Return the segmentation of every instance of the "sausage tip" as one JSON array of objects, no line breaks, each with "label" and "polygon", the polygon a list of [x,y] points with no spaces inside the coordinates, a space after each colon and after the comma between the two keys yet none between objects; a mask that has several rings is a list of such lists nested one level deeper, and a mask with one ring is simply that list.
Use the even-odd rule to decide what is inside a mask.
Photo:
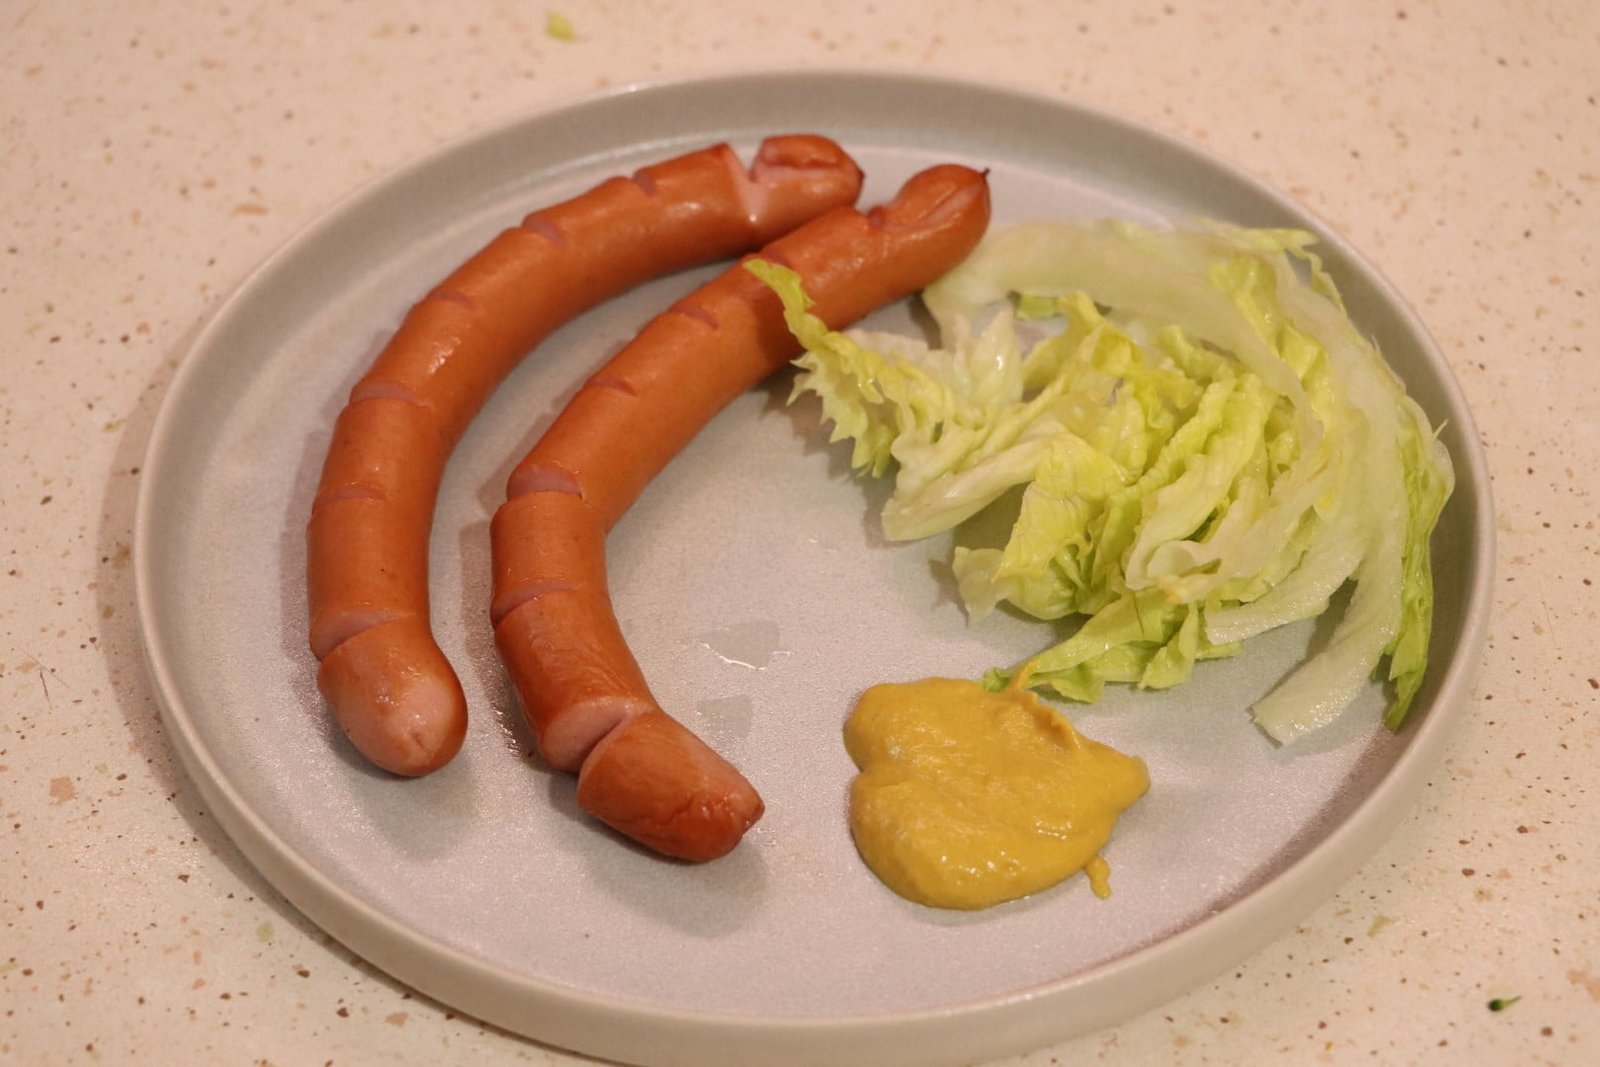
[{"label": "sausage tip", "polygon": [[410,617],[381,623],[343,641],[323,660],[317,675],[318,685],[347,738],[368,759],[389,772],[406,777],[425,775],[447,764],[461,748],[466,732],[467,707],[459,681],[425,627]]},{"label": "sausage tip", "polygon": [[[874,226],[890,233],[936,228],[951,221],[966,218],[976,221],[980,229],[987,224],[989,213],[987,171],[979,171],[957,164],[941,164],[923,170],[908,180],[894,199],[871,210],[867,215]],[[970,210],[976,205],[981,205],[981,211]]]},{"label": "sausage tip", "polygon": [[[737,174],[739,192],[752,225],[759,229],[762,242],[777,237],[817,216],[819,204],[843,207],[855,203],[863,183],[863,172],[853,158],[834,141],[816,134],[796,134],[768,138],[761,144],[748,171]],[[804,195],[794,195],[798,188]]]},{"label": "sausage tip", "polygon": [[817,134],[789,134],[770,137],[764,140],[759,147],[750,171],[752,179],[759,180],[768,171],[801,169],[836,172],[847,184],[852,178],[858,186],[863,176],[860,166],[839,144],[831,139]]},{"label": "sausage tip", "polygon": [[765,811],[760,796],[743,776],[690,731],[660,709],[652,709],[622,722],[595,746],[580,768],[577,795],[579,807],[624,835],[664,855],[696,862],[710,861],[730,852]]}]

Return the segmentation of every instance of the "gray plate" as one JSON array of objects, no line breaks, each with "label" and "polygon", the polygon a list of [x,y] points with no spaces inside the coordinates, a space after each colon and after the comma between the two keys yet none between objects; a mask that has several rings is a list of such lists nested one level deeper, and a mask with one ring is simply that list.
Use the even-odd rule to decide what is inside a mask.
[{"label": "gray plate", "polygon": [[[176,376],[150,439],[135,534],[139,603],[150,670],[185,765],[242,851],[309,917],[378,966],[449,1005],[548,1043],[649,1064],[960,1063],[1021,1051],[1128,1017],[1201,982],[1276,936],[1334,890],[1404,815],[1462,705],[1483,644],[1492,555],[1488,480],[1470,413],[1425,329],[1369,265],[1290,201],[1192,147],[1078,106],[998,88],[901,75],[774,73],[649,86],[584,100],[472,137],[359,192],[269,260],[218,313]],[[1114,692],[1099,706],[1069,710],[1087,734],[1147,759],[1154,788],[1122,822],[1109,851],[1115,895],[1099,902],[1080,877],[1036,897],[974,915],[925,910],[892,896],[858,861],[846,828],[842,721],[859,692],[875,681],[978,672],[1044,648],[1050,629],[1007,617],[968,628],[941,567],[948,541],[887,545],[872,517],[885,489],[853,480],[810,404],[786,406],[787,378],[737,400],[670,466],[613,534],[609,550],[619,618],[662,703],[741,767],[765,795],[769,813],[732,856],[704,867],[667,863],[619,841],[575,810],[572,780],[536,763],[487,628],[487,528],[509,471],[593,366],[708,270],[648,285],[562,329],[513,375],[466,437],[447,472],[432,549],[436,628],[476,711],[462,754],[427,780],[399,781],[368,769],[328,724],[305,642],[303,527],[332,422],[349,387],[410,303],[506,222],[612,174],[723,138],[746,153],[767,132],[829,133],[854,153],[870,175],[863,202],[886,199],[913,170],[948,158],[990,168],[997,218],[1210,215],[1243,224],[1317,229],[1357,321],[1374,336],[1445,436],[1460,482],[1438,528],[1435,663],[1411,725],[1397,737],[1378,728],[1379,692],[1301,749],[1278,751],[1250,724],[1245,709],[1320,637],[1312,624],[1264,637],[1246,657],[1202,665],[1191,683],[1163,695]],[[904,307],[871,324],[906,324]]]}]

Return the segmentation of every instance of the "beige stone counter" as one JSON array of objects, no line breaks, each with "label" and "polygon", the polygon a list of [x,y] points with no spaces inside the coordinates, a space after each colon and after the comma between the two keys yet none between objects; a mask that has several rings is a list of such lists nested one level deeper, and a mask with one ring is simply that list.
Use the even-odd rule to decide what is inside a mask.
[{"label": "beige stone counter", "polygon": [[0,391],[0,552],[0,1063],[563,1064],[580,1060],[465,1018],[380,974],[297,914],[246,861],[205,810],[166,737],[141,661],[129,558],[142,448],[171,375],[208,316],[263,258],[360,184],[467,132],[607,85],[771,66],[908,68],[1019,86],[1098,106],[1197,142],[1302,201],[1365,252],[1414,305],[1445,351],[1477,417],[1494,478],[1499,534],[1497,589],[1487,657],[1459,731],[1415,811],[1357,875],[1292,931],[1223,977],[1138,1018],[1011,1063],[1600,1063],[1600,413],[1600,8],[1583,0],[1548,2],[1225,3],[1220,0],[753,4],[705,0],[560,3],[576,37],[551,36],[545,6],[496,0],[191,4],[169,0],[13,0],[0,6],[0,318],[8,333]]}]

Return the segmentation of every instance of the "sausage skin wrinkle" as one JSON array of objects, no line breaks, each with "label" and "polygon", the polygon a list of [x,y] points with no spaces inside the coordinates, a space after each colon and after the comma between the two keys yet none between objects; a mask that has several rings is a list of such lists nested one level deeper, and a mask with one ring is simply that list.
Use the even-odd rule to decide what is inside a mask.
[{"label": "sausage skin wrinkle", "polygon": [[605,182],[576,198],[539,210],[502,232],[417,303],[352,391],[334,429],[306,533],[310,647],[320,663],[317,683],[345,735],[373,763],[399,775],[423,775],[446,764],[463,744],[467,711],[460,682],[434,639],[429,623],[428,548],[437,493],[447,459],[468,424],[509,371],[548,334],[595,304],[658,275],[745,253],[831,209],[854,203],[861,186],[861,170],[837,144],[821,136],[793,135],[766,139],[747,170],[727,144],[702,149]]},{"label": "sausage skin wrinkle", "polygon": [[[577,772],[579,806],[621,833],[665,855],[692,860],[711,860],[731,850],[764,810],[759,794],[739,772],[659,707],[621,633],[606,586],[605,536],[653,477],[721,408],[799,355],[776,295],[742,265],[748,257],[655,318],[585,384],[509,477],[507,498],[491,523],[494,579],[491,615],[500,652],[544,759],[555,768]],[[981,238],[990,219],[986,175],[964,167],[943,164],[912,176],[892,202],[867,212],[838,208],[767,245],[757,256],[788,266],[801,276],[818,316],[838,330],[877,308],[915,293],[961,262]]]}]

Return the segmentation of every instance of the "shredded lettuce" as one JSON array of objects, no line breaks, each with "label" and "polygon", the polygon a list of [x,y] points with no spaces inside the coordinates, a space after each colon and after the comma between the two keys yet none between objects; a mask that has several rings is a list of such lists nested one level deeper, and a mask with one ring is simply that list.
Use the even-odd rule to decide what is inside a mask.
[{"label": "shredded lettuce", "polygon": [[[852,466],[875,477],[893,473],[894,489],[880,516],[886,537],[909,541],[948,531],[992,506],[1016,510],[1005,545],[955,548],[951,564],[969,618],[976,620],[1004,605],[1043,620],[1082,617],[1071,636],[1029,659],[1028,683],[1073,700],[1095,701],[1107,681],[1163,689],[1185,681],[1199,660],[1235,655],[1252,636],[1324,613],[1343,586],[1355,584],[1324,648],[1289,673],[1251,712],[1272,738],[1287,743],[1332,721],[1376,674],[1391,684],[1386,724],[1399,728],[1425,675],[1432,618],[1430,535],[1454,484],[1451,462],[1425,415],[1348,314],[1307,233],[1205,224],[1160,229],[1123,222],[1027,224],[991,234],[966,262],[921,294],[938,330],[938,346],[899,334],[831,330],[815,316],[796,274],[760,260],[749,266],[782,297],[789,327],[804,348],[794,394],[815,393],[835,441],[852,440]],[[987,684],[1002,686],[1019,667],[991,669]]]}]

